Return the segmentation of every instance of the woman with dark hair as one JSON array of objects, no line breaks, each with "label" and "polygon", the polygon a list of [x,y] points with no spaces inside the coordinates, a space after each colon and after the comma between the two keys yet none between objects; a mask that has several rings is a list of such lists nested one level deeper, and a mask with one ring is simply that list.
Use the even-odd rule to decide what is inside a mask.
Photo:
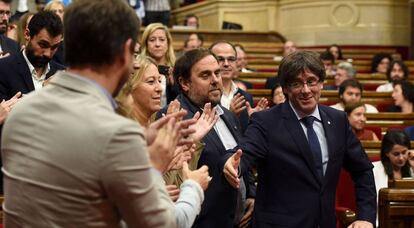
[{"label": "woman with dark hair", "polygon": [[271,95],[273,104],[276,105],[278,105],[285,102],[286,98],[283,92],[283,89],[280,83],[277,82],[272,90]]},{"label": "woman with dark hair", "polygon": [[343,59],[342,52],[341,48],[336,44],[332,44],[332,45],[328,47],[326,51],[330,52],[335,58],[335,61],[340,60],[342,60]]},{"label": "woman with dark hair", "polygon": [[407,79],[409,75],[409,71],[407,66],[403,61],[397,60],[393,60],[389,65],[386,74],[387,80],[388,78],[388,83],[379,86],[376,90],[378,92],[392,92],[393,90],[393,82],[399,80],[407,80]]},{"label": "woman with dark hair", "polygon": [[373,58],[371,65],[371,73],[375,74],[377,73],[382,74],[386,74],[386,73],[388,66],[393,59],[391,55],[387,53],[377,53]]},{"label": "woman with dark hair", "polygon": [[380,154],[381,160],[376,162],[373,162],[374,168],[373,170],[374,174],[377,192],[382,188],[388,187],[388,180],[401,179],[405,177],[411,177],[409,164],[407,163],[410,146],[410,141],[407,135],[403,130],[399,129],[390,129],[384,136],[382,141]]},{"label": "woman with dark hair", "polygon": [[366,108],[364,103],[360,102],[353,102],[355,103],[350,103],[345,105],[344,111],[347,113],[349,122],[351,126],[353,131],[359,140],[379,141],[378,137],[376,135],[372,130],[366,129],[365,128],[366,121],[367,119],[365,115],[366,111]]},{"label": "woman with dark hair", "polygon": [[384,136],[382,141],[380,154],[381,160],[373,163],[374,166],[373,171],[375,182],[376,189],[377,193],[377,200],[378,198],[379,189],[388,187],[388,180],[401,179],[407,177],[411,177],[410,168],[408,161],[408,157],[410,146],[410,141],[407,135],[403,130],[399,129],[390,129]]},{"label": "woman with dark hair", "polygon": [[394,100],[394,105],[390,107],[387,111],[392,112],[411,113],[413,112],[414,96],[414,85],[412,84],[408,81],[402,80],[398,80],[400,81],[395,81],[393,84],[393,88],[392,97]]}]

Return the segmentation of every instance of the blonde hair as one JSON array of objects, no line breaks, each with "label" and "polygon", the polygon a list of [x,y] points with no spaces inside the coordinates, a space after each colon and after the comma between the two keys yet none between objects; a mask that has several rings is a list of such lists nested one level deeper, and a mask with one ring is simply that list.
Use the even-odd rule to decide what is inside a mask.
[{"label": "blonde hair", "polygon": [[171,67],[173,67],[175,63],[176,59],[174,51],[172,37],[167,27],[160,23],[152,23],[145,28],[141,41],[141,54],[147,56],[151,56],[148,49],[147,44],[148,40],[150,36],[154,31],[159,30],[159,29],[164,31],[166,35],[168,44],[168,48],[166,54],[166,64]]},{"label": "blonde hair", "polygon": [[134,90],[141,81],[144,74],[151,64],[157,66],[155,60],[150,57],[142,55],[138,55],[135,60],[135,63],[139,65],[139,69],[135,70],[130,76],[127,81],[124,85],[115,99],[118,104],[117,112],[121,115],[131,119],[136,120],[132,114],[132,105],[134,105],[130,103],[130,96]]},{"label": "blonde hair", "polygon": [[48,3],[47,4],[44,9],[46,11],[52,11],[53,7],[57,5],[61,5],[63,9],[65,8],[64,3],[60,0],[53,0]]}]

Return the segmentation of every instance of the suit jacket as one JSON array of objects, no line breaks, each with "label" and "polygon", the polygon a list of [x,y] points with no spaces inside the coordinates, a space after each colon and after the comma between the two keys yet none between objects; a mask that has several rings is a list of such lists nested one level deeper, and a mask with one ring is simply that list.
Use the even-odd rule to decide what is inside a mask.
[{"label": "suit jacket", "polygon": [[10,53],[11,55],[16,54],[19,52],[19,44],[15,41],[9,38],[4,35],[0,35],[0,44],[3,52],[6,53]]},{"label": "suit jacket", "polygon": [[[232,228],[234,224],[235,209],[237,200],[237,190],[230,185],[224,177],[221,169],[218,168],[219,161],[221,161],[226,154],[226,150],[215,130],[213,128],[203,139],[202,141],[205,145],[198,162],[198,168],[206,164],[209,168],[209,174],[212,178],[208,188],[205,192],[205,199],[203,203],[201,211],[193,226],[194,227],[202,227],[209,228],[213,227],[228,228]],[[222,107],[224,113],[221,117],[234,137],[237,143],[241,135],[240,129],[238,126],[238,122],[233,113]],[[197,111],[202,112],[202,110],[189,100],[187,96],[183,94],[177,95],[177,99],[181,104],[182,108],[188,111],[186,118],[192,118]],[[160,117],[162,113],[166,113],[167,107],[159,112],[157,116]]]},{"label": "suit jacket", "polygon": [[327,141],[329,159],[323,180],[318,175],[306,136],[300,124],[289,103],[285,103],[264,111],[253,114],[250,120],[250,124],[240,145],[243,151],[242,160],[242,169],[253,164],[257,165],[258,175],[258,182],[253,222],[253,227],[313,227],[328,228],[335,227],[335,193],[340,171],[342,167],[349,171],[355,183],[358,213],[357,218],[375,223],[376,211],[376,193],[371,164],[359,141],[352,132],[345,113],[319,104],[319,110]]},{"label": "suit jacket", "polygon": [[[32,79],[31,73],[22,53],[21,51],[15,55],[11,55],[9,58],[0,59],[0,100],[4,99],[7,100],[14,96],[19,91],[26,94],[34,90],[34,85]],[[50,66],[50,70],[45,77],[48,78],[52,75],[56,73],[57,70],[63,70],[65,66],[55,63],[53,60],[49,62]]]},{"label": "suit jacket", "polygon": [[57,74],[48,86],[27,96],[16,105],[4,125],[2,142],[3,170],[5,178],[5,227],[118,227],[122,218],[129,227],[175,227],[174,205],[167,194],[161,174],[152,168],[148,160],[147,149],[143,131],[136,123],[115,113],[108,95],[104,94],[104,89],[84,78],[65,72]]}]

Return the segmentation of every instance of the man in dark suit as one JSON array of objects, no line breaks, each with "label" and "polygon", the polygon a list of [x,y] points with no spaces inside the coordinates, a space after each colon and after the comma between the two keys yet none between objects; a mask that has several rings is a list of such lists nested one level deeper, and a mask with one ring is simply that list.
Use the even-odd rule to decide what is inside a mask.
[{"label": "man in dark suit", "polygon": [[220,66],[220,74],[222,79],[223,85],[223,93],[221,99],[221,105],[231,111],[238,116],[242,130],[242,134],[246,130],[249,120],[250,115],[254,112],[262,110],[267,107],[267,100],[263,98],[254,109],[253,107],[253,99],[252,95],[245,91],[239,88],[236,84],[233,79],[235,75],[239,74],[236,62],[238,56],[235,48],[230,42],[224,41],[217,41],[209,47],[210,51],[216,56]]},{"label": "man in dark suit", "polygon": [[[236,211],[236,205],[238,201],[238,190],[232,187],[224,178],[222,171],[217,165],[223,158],[227,149],[232,148],[237,145],[241,136],[240,128],[237,119],[235,115],[220,105],[220,101],[223,89],[219,63],[215,57],[207,49],[195,49],[185,53],[175,64],[174,73],[174,79],[179,85],[182,92],[177,98],[181,105],[188,113],[186,118],[192,118],[196,112],[202,112],[202,107],[209,102],[217,108],[220,117],[214,127],[202,140],[205,145],[198,162],[198,166],[207,165],[212,179],[205,193],[205,199],[200,214],[192,227],[203,227],[208,228],[212,227],[231,228],[240,221],[236,219],[242,212]],[[164,108],[158,115],[165,113],[167,108]]]},{"label": "man in dark suit", "polygon": [[8,57],[10,55],[18,52],[19,50],[19,46],[17,42],[7,37],[6,35],[8,27],[9,19],[11,14],[10,7],[11,0],[0,0],[0,58]]},{"label": "man in dark suit", "polygon": [[240,182],[236,172],[241,160],[241,170],[254,164],[258,167],[258,182],[253,223],[253,227],[311,227],[328,228],[335,227],[335,194],[339,174],[342,167],[349,171],[354,181],[357,201],[357,220],[350,227],[374,227],[376,215],[376,193],[372,169],[372,165],[358,140],[352,132],[345,113],[322,105],[318,104],[325,75],[325,69],[317,53],[306,51],[299,51],[285,57],[280,64],[279,76],[284,92],[287,96],[287,102],[265,111],[259,112],[252,115],[250,124],[240,145],[240,149],[234,154],[227,154],[228,159],[223,160],[225,178],[237,189]]},{"label": "man in dark suit", "polygon": [[62,33],[63,27],[60,18],[55,14],[51,12],[39,12],[33,16],[25,32],[25,36],[28,42],[27,46],[23,51],[9,57],[0,60],[0,100],[5,99],[7,100],[14,96],[19,91],[25,94],[37,89],[42,88],[43,82],[56,72],[65,68],[51,60],[62,40]]}]

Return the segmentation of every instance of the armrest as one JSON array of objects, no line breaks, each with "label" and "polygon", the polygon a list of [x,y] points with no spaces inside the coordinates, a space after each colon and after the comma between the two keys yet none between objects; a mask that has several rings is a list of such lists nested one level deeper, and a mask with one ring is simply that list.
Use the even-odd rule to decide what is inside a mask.
[{"label": "armrest", "polygon": [[342,207],[338,207],[337,205],[336,210],[337,220],[340,222],[341,226],[346,228],[347,227],[353,222],[356,220],[356,213],[348,208]]}]

